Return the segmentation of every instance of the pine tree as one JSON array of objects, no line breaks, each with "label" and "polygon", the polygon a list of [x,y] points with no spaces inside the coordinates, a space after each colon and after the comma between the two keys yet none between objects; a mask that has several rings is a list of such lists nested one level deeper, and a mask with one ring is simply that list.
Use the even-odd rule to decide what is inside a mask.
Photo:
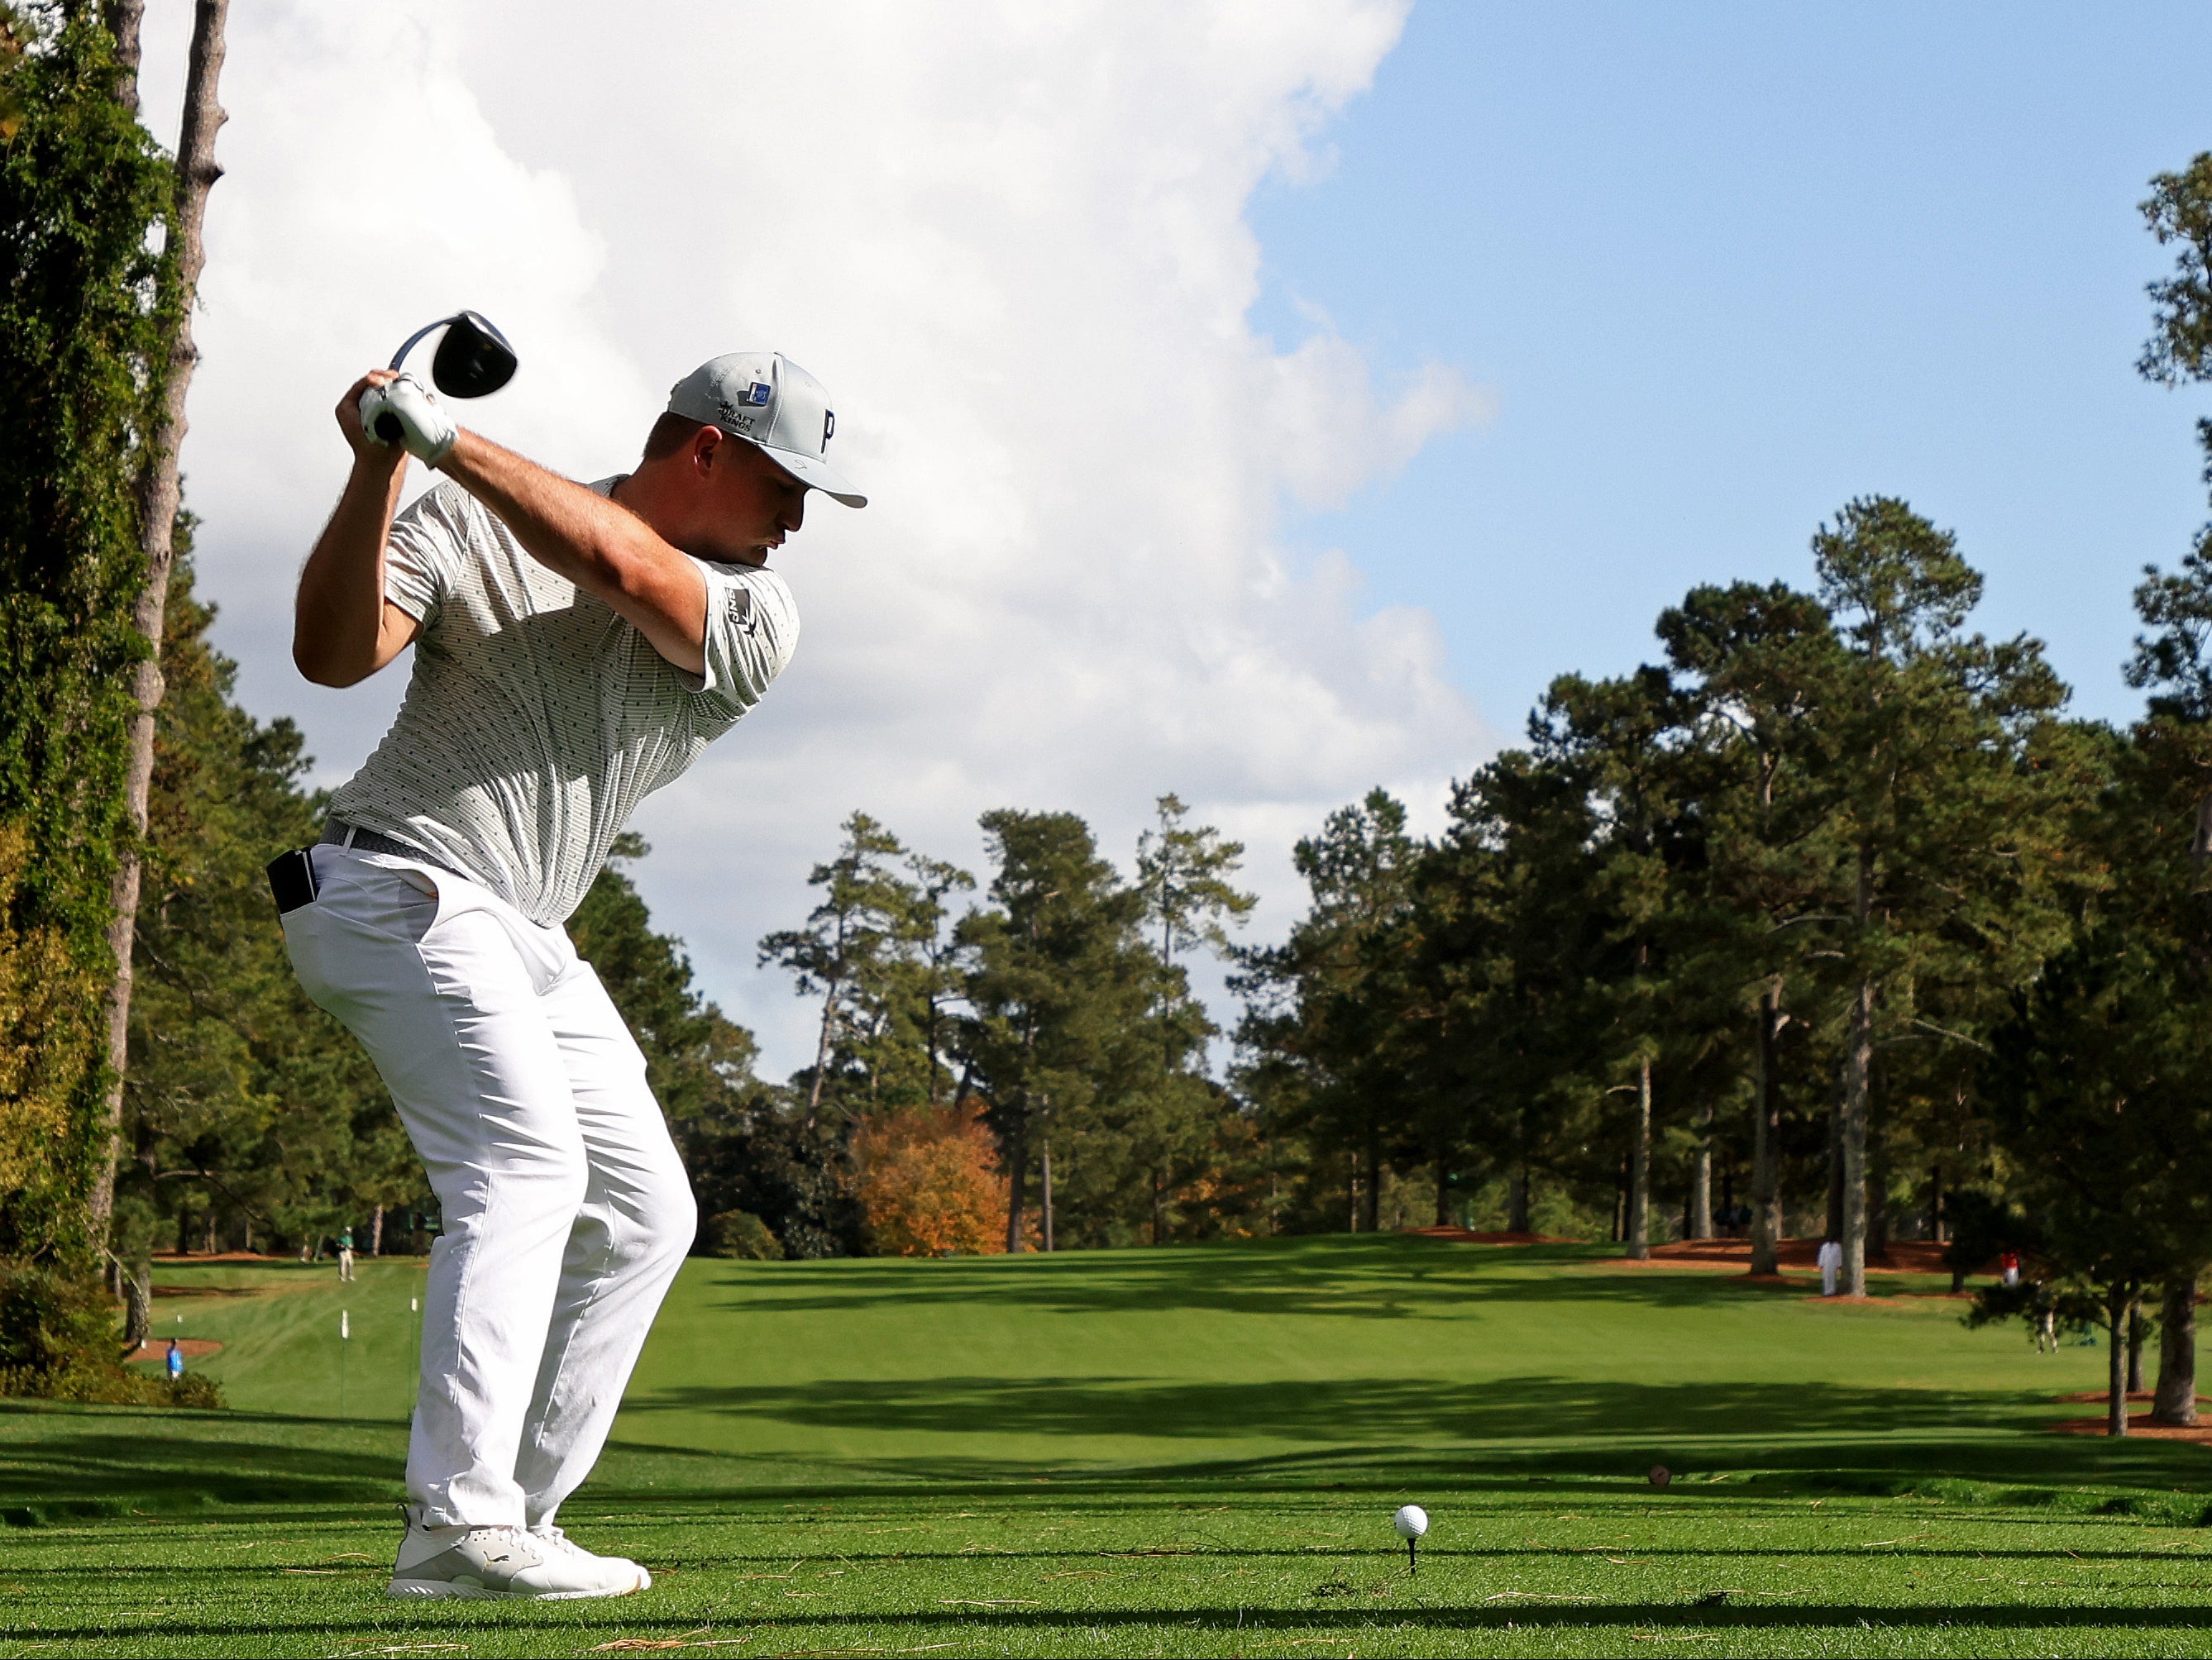
[{"label": "pine tree", "polygon": [[1954,540],[1893,498],[1854,500],[1813,539],[1822,597],[1848,648],[1824,684],[1820,700],[1823,766],[1832,791],[1840,856],[1831,873],[1828,941],[1839,954],[1845,1008],[1836,1130],[1841,1179],[1841,1239],[1847,1294],[1863,1295],[1868,1226],[1868,1133],[1877,1050],[1884,1039],[1972,1041],[1959,1022],[2027,977],[2063,931],[2050,886],[2064,864],[2063,801],[2077,781],[2055,718],[2067,693],[2029,638],[1991,643],[1960,633],[1981,591],[1980,577],[1957,554]]},{"label": "pine tree", "polygon": [[8,439],[0,448],[0,981],[15,980],[0,1005],[0,1249],[84,1255],[97,1245],[84,1204],[106,1154],[105,1098],[109,1076],[98,1009],[117,966],[106,934],[118,853],[125,837],[133,668],[147,653],[131,616],[143,568],[135,489],[161,388],[159,371],[174,321],[162,245],[174,175],[121,93],[128,82],[108,33],[82,9],[41,7],[0,17],[0,75],[14,133],[0,149],[0,408],[8,411]]},{"label": "pine tree", "polygon": [[382,1084],[350,1033],[308,1000],[292,973],[263,870],[274,851],[315,839],[322,800],[303,785],[309,761],[290,721],[258,722],[234,701],[235,666],[206,642],[215,610],[195,596],[189,523],[184,524],[160,666],[167,688],[158,724],[134,956],[138,965],[122,1129],[126,1155],[118,1170],[117,1249],[141,1278],[156,1227],[182,1240],[236,1227],[269,1244],[308,1240],[365,1222],[376,1205],[428,1206],[422,1175]]},{"label": "pine tree", "polygon": [[1232,983],[1248,1003],[1238,1039],[1247,1053],[1246,1079],[1270,1100],[1273,1133],[1300,1133],[1322,1160],[1341,1157],[1351,1227],[1376,1230],[1386,1148],[1419,1118],[1417,937],[1413,900],[1419,845],[1407,831],[1404,805],[1379,787],[1355,805],[1331,813],[1318,835],[1301,839],[1294,850],[1294,865],[1309,887],[1310,908],[1282,946],[1239,953],[1240,971]]},{"label": "pine tree", "polygon": [[[1188,1118],[1200,1091],[1188,1081],[1187,1058],[1203,1049],[1203,1026],[1184,1011],[1164,1021],[1159,964],[1141,940],[1144,900],[1098,853],[1088,825],[1073,814],[996,809],[981,820],[996,865],[986,908],[969,912],[958,932],[973,955],[959,1044],[1000,1143],[1001,1165],[1009,1178],[1006,1249],[1026,1248],[1030,1170],[1039,1177],[1043,1243],[1056,1245],[1054,1137],[1062,1154],[1061,1186],[1073,1189],[1075,1221],[1091,1244],[1115,1243],[1140,1203],[1151,1211],[1154,1180],[1170,1123]],[[1158,1070],[1164,1051],[1178,1062],[1164,1088]]]},{"label": "pine tree", "polygon": [[885,1049],[895,1036],[885,1029],[896,1012],[884,998],[892,961],[915,927],[913,892],[896,875],[895,863],[908,853],[896,837],[864,812],[854,811],[841,827],[843,839],[835,857],[814,868],[807,881],[823,894],[804,928],[773,932],[760,942],[759,958],[793,972],[799,995],[822,998],[816,1056],[805,1090],[805,1121],[810,1129],[819,1118],[826,1094],[839,1106],[830,1084],[859,1066],[870,1083],[880,1076],[882,1055],[869,1067],[856,1051]]},{"label": "pine tree", "polygon": [[1832,794],[1821,766],[1821,701],[1840,673],[1842,645],[1824,604],[1784,584],[1696,588],[1657,625],[1677,685],[1689,702],[1685,721],[1707,772],[1698,801],[1706,861],[1688,903],[1687,948],[1718,995],[1735,997],[1748,1016],[1752,1187],[1751,1274],[1776,1274],[1781,1239],[1786,1056],[1820,1015],[1829,873],[1838,861]]}]

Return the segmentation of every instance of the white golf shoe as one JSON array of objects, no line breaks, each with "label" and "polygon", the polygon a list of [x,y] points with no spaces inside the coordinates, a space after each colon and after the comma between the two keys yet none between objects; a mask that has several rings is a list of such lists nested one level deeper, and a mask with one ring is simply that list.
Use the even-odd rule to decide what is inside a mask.
[{"label": "white golf shoe", "polygon": [[561,1600],[619,1596],[647,1588],[650,1575],[634,1561],[598,1557],[570,1542],[554,1527],[538,1532],[514,1526],[426,1526],[418,1511],[411,1506],[387,1594],[395,1597]]},{"label": "white golf shoe", "polygon": [[549,1523],[530,1529],[528,1537],[579,1563],[589,1565],[609,1582],[621,1584],[623,1589],[608,1593],[615,1595],[652,1589],[653,1580],[648,1569],[629,1559],[597,1555],[570,1539],[560,1527]]}]

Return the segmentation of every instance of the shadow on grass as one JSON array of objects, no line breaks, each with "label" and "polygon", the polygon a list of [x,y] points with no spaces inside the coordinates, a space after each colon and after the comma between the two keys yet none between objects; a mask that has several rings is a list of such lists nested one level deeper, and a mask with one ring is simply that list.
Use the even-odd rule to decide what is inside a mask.
[{"label": "shadow on grass", "polygon": [[[359,1426],[220,1413],[138,1415],[0,1403],[0,1524],[34,1526],[100,1517],[177,1515],[216,1506],[291,1509],[392,1499],[398,1496],[404,1456],[404,1429],[379,1432]],[[302,1432],[326,1445],[302,1445]],[[335,1440],[371,1445],[333,1445]]]},{"label": "shadow on grass", "polygon": [[[1915,1630],[1946,1627],[2011,1631],[2199,1630],[2207,1617],[2202,1606],[2067,1605],[2006,1603],[1830,1603],[1812,1607],[1694,1607],[1695,1596],[1679,1603],[1589,1602],[1567,1608],[1517,1603],[1510,1607],[1409,1605],[1397,1602],[1362,1610],[1283,1610],[1218,1605],[1147,1609],[908,1611],[717,1620],[716,1633],[776,1632],[799,1634],[891,1627],[904,1633],[987,1633],[997,1638],[1171,1626],[1179,1631],[1312,1632],[1352,1633],[1407,1628],[1477,1632],[1535,1629],[1657,1631]],[[517,1603],[477,1603],[411,1611],[408,1632],[544,1627],[568,1636],[619,1629],[629,1640],[701,1631],[696,1617],[628,1617],[614,1613],[583,1620]],[[260,1639],[331,1636],[334,1622],[325,1618],[273,1619],[259,1614],[231,1621],[165,1619],[160,1629],[164,1639],[202,1638],[214,1641],[249,1633]],[[115,1635],[113,1624],[89,1619],[75,1624],[40,1622],[41,1646]]]},{"label": "shadow on grass", "polygon": [[734,1385],[663,1389],[624,1409],[639,1420],[672,1411],[723,1414],[816,1427],[966,1434],[1279,1439],[1334,1443],[1470,1440],[1509,1442],[1592,1436],[1644,1438],[1808,1434],[1829,1438],[1968,1430],[2018,1430],[2026,1414],[2058,1415],[2047,1397],[2032,1391],[1968,1393],[1785,1384],[1637,1384],[1524,1377],[1454,1385],[1429,1379],[1334,1379],[1208,1383],[1126,1378],[1018,1378],[970,1376],[908,1380],[859,1378],[779,1387]]},{"label": "shadow on grass", "polygon": [[1802,1298],[1806,1288],[1705,1269],[1643,1269],[1632,1274],[1560,1275],[1557,1269],[1618,1257],[1618,1248],[1603,1246],[1478,1247],[1389,1235],[1239,1242],[1235,1245],[892,1262],[849,1259],[795,1263],[733,1271],[722,1287],[739,1293],[719,1310],[784,1313],[848,1312],[877,1306],[982,1305],[1091,1314],[1188,1309],[1205,1312],[1391,1319],[1464,1312],[1479,1305],[1606,1303],[1668,1309],[1724,1306],[1746,1298]]},{"label": "shadow on grass", "polygon": [[[2019,1506],[2028,1526],[2042,1507],[2079,1516],[2097,1502],[2127,1504],[2113,1490],[2156,1493],[2170,1522],[2197,1524],[2212,1491],[2212,1464],[2200,1449],[2142,1439],[1997,1435],[1974,1441],[1942,1435],[1863,1439],[1711,1438],[1690,1445],[1657,1434],[1571,1446],[1453,1450],[1340,1445],[1261,1457],[1110,1466],[1075,1466],[975,1457],[817,1460],[810,1480],[794,1484],[774,1459],[617,1442],[589,1489],[589,1501],[738,1505],[864,1500],[989,1502],[1021,1492],[1060,1506],[1096,1499],[1118,1511],[1149,1505],[1169,1510],[1200,1493],[1211,1503],[1235,1494],[1271,1508],[1291,1495],[1371,1495],[1378,1500],[1417,1491],[1471,1499],[1489,1495],[1507,1505],[1632,1498],[1656,1506],[1778,1505],[1833,1497],[1920,1498],[1937,1502]],[[1644,1478],[1655,1463],[1666,1463],[1679,1478],[1661,1494]]]}]

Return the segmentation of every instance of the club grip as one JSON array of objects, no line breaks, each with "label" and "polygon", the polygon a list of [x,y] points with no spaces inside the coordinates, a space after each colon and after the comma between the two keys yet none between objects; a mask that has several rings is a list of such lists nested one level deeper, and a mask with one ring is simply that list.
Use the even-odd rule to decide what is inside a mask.
[{"label": "club grip", "polygon": [[377,415],[374,422],[374,429],[379,438],[386,444],[397,444],[403,439],[404,429],[398,417],[386,410]]}]

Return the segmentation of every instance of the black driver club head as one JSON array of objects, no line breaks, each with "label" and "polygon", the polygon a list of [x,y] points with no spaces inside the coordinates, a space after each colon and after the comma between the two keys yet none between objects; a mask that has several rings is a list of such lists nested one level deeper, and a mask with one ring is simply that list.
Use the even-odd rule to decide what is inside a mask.
[{"label": "black driver club head", "polygon": [[454,398],[468,399],[485,397],[502,388],[513,377],[519,365],[516,353],[496,326],[477,312],[465,311],[423,326],[412,333],[394,354],[389,367],[398,371],[414,345],[441,327],[447,330],[434,355],[430,376],[438,391]]},{"label": "black driver club head", "polygon": [[[389,367],[398,372],[413,347],[434,330],[447,330],[434,355],[430,376],[438,391],[456,399],[474,399],[496,392],[511,380],[518,367],[517,354],[495,324],[475,311],[465,311],[423,326],[412,333],[394,354]],[[398,443],[402,431],[399,421],[387,411],[375,417],[376,434],[386,443]]]},{"label": "black driver club head", "polygon": [[504,387],[517,372],[518,360],[514,350],[495,325],[479,313],[466,310],[448,319],[446,333],[434,354],[430,375],[438,391],[453,398],[470,399],[488,396]]}]

